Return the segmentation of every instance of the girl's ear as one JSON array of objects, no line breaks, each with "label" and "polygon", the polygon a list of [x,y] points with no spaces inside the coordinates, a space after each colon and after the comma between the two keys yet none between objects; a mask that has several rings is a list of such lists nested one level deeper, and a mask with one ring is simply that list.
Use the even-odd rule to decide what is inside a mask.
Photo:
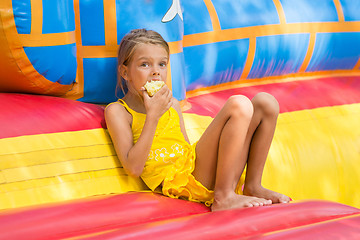
[{"label": "girl's ear", "polygon": [[127,69],[128,69],[127,66],[123,65],[122,65],[118,67],[118,70],[120,75],[123,79],[128,80]]}]

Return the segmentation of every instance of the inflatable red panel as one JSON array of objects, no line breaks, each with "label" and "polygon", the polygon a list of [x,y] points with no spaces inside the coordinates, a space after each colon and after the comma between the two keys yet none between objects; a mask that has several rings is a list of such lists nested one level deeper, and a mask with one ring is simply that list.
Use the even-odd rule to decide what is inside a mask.
[{"label": "inflatable red panel", "polygon": [[198,95],[197,96],[196,90],[187,100],[191,105],[191,109],[185,112],[191,113],[195,113],[214,117],[230,96],[239,94],[247,96],[251,99],[257,92],[267,92],[275,96],[279,103],[281,112],[289,112],[322,107],[333,106],[348,104],[359,103],[360,101],[360,78],[357,76],[349,76],[347,77],[334,77],[322,78],[298,81],[294,81],[261,85],[246,87],[241,87],[237,88],[233,86],[228,90],[225,86],[208,93],[205,91]]},{"label": "inflatable red panel", "polygon": [[[97,128],[101,128],[104,123],[103,107],[92,104],[84,103],[72,100],[48,96],[21,94],[0,93],[0,102],[6,104],[0,104],[0,126],[1,124],[0,139],[4,138],[28,135],[59,132],[84,130]],[[15,126],[13,127],[6,127],[8,126]]]},{"label": "inflatable red panel", "polygon": [[272,232],[275,236],[281,236],[276,231],[282,231],[292,237],[284,239],[292,239],[298,232],[302,233],[296,239],[307,239],[311,236],[319,236],[319,231],[329,226],[325,233],[338,234],[347,237],[360,237],[360,210],[349,206],[327,201],[312,201],[296,202],[288,204],[277,204],[271,206],[230,210],[211,213],[204,205],[183,200],[174,199],[151,193],[126,193],[126,194],[95,197],[79,200],[35,207],[10,210],[3,211],[0,215],[0,239],[25,239],[29,236],[35,239],[61,239],[73,237],[77,239],[225,239],[237,239],[245,237],[270,237]]}]

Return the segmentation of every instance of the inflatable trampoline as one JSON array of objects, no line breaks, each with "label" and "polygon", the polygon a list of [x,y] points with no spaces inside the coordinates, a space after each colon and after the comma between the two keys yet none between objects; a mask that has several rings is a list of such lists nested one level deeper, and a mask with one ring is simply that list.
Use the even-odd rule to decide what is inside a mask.
[{"label": "inflatable trampoline", "polygon": [[[49,1],[27,0],[1,0],[0,5],[0,205],[0,239],[287,239],[360,239],[360,127],[360,2],[348,0],[299,1],[285,0],[255,0],[149,1],[55,0]],[[203,204],[169,198],[150,191],[140,179],[127,176],[116,155],[104,121],[104,105],[123,97],[121,91],[116,91],[116,58],[118,46],[123,36],[133,28],[152,29],[160,33],[169,44],[171,52],[167,83],[176,98],[181,101],[190,142],[196,141],[228,98],[236,93],[251,97],[260,92],[268,92],[276,97],[280,105],[278,124],[265,168],[262,181],[264,186],[288,195],[294,200],[288,204],[274,204],[270,206],[212,212]]]}]

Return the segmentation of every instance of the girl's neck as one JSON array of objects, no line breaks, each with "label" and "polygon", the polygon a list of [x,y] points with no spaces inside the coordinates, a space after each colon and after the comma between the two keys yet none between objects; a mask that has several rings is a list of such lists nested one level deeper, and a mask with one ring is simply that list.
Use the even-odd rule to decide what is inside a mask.
[{"label": "girl's neck", "polygon": [[146,110],[144,105],[142,97],[138,95],[134,95],[133,93],[128,92],[122,99],[131,109],[137,112],[141,113],[146,114]]}]

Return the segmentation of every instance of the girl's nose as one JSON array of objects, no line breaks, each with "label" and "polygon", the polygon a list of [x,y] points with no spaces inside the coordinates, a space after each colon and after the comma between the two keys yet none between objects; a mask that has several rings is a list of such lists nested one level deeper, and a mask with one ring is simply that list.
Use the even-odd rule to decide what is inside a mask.
[{"label": "girl's nose", "polygon": [[152,75],[157,76],[155,75],[160,75],[160,73],[158,69],[154,68],[152,74]]}]

